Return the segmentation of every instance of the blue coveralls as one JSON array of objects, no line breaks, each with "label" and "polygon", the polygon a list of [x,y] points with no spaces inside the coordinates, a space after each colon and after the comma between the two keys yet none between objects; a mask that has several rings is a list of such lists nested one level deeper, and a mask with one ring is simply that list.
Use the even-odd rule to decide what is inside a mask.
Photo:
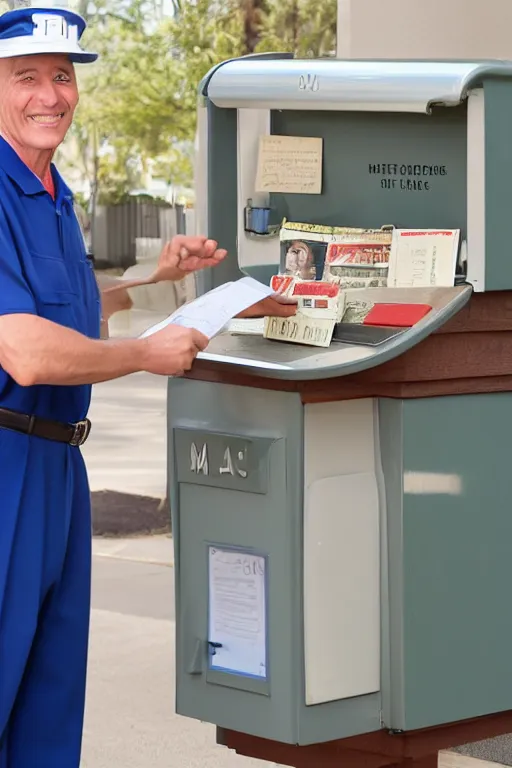
[{"label": "blue coveralls", "polygon": [[[75,768],[79,766],[84,707],[90,600],[91,527],[89,490],[84,464],[79,448],[0,428],[0,768]],[[38,315],[98,339],[101,313],[98,289],[72,205],[72,194],[54,168],[55,202],[38,179],[4,140],[0,138],[0,314],[25,313]],[[90,400],[90,386],[43,386],[21,387],[0,367],[0,406],[60,421],[75,422],[86,417]]]}]

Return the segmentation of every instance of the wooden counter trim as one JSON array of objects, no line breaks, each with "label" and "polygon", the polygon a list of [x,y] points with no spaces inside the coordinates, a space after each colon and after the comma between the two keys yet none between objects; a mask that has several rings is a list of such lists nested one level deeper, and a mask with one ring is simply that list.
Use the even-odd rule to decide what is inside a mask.
[{"label": "wooden counter trim", "polygon": [[512,732],[512,710],[474,719],[411,732],[391,734],[384,730],[327,743],[305,746],[288,745],[219,728],[217,732],[217,742],[245,756],[300,768],[388,768],[401,766],[409,768],[435,768],[437,764],[437,753],[442,749],[446,749]]},{"label": "wooden counter trim", "polygon": [[448,333],[501,331],[512,330],[512,291],[497,291],[499,292],[479,293],[473,294],[467,305],[454,317],[438,330],[436,334]]},{"label": "wooden counter trim", "polygon": [[507,376],[474,378],[421,382],[398,383],[386,383],[371,385],[350,385],[346,386],[342,384],[334,390],[329,388],[308,391],[301,393],[301,399],[304,404],[318,403],[335,401],[377,397],[397,399],[412,399],[455,395],[512,392],[512,375]]}]

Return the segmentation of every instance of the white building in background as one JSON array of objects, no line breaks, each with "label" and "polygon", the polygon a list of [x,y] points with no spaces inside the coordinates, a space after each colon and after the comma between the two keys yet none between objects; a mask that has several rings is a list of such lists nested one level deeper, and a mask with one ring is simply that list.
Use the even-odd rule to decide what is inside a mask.
[{"label": "white building in background", "polygon": [[338,0],[338,58],[437,59],[470,59],[495,58],[512,59],[512,0],[403,0]]}]

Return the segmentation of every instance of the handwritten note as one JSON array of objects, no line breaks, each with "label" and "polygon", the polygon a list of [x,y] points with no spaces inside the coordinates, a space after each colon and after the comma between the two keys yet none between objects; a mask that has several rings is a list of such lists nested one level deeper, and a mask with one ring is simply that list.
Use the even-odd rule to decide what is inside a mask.
[{"label": "handwritten note", "polygon": [[315,194],[322,194],[322,174],[323,140],[319,138],[309,138],[271,135],[260,137],[256,185],[256,192],[269,192]]},{"label": "handwritten note", "polygon": [[211,546],[209,550],[209,620],[210,668],[218,670],[263,679],[267,678],[266,609],[266,561],[264,557],[247,552],[219,548]]}]

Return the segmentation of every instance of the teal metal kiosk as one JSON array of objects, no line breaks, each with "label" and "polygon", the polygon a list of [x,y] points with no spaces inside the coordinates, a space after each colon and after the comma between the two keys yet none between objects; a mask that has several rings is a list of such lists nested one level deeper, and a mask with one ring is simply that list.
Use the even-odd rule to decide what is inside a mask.
[{"label": "teal metal kiosk", "polygon": [[[278,220],[356,227],[459,228],[466,243],[453,288],[371,289],[390,302],[428,302],[434,309],[414,327],[378,333],[362,326],[337,331],[328,349],[273,342],[260,337],[221,333],[202,354],[188,377],[169,381],[169,466],[176,568],[177,632],[177,713],[218,725],[220,741],[246,754],[296,766],[356,765],[355,753],[366,752],[366,765],[396,765],[419,758],[433,761],[437,748],[462,743],[468,725],[481,738],[512,730],[512,610],[510,606],[512,521],[510,451],[512,424],[512,253],[510,247],[512,156],[512,62],[445,62],[299,61],[281,55],[232,60],[213,70],[203,82],[199,115],[204,182],[198,202],[206,233],[229,250],[230,260],[202,280],[200,292],[245,272],[267,282],[279,263],[279,240],[269,232],[256,234],[246,225],[249,206],[268,207]],[[322,195],[259,195],[254,191],[258,137],[270,134],[323,138],[324,182]]]}]

